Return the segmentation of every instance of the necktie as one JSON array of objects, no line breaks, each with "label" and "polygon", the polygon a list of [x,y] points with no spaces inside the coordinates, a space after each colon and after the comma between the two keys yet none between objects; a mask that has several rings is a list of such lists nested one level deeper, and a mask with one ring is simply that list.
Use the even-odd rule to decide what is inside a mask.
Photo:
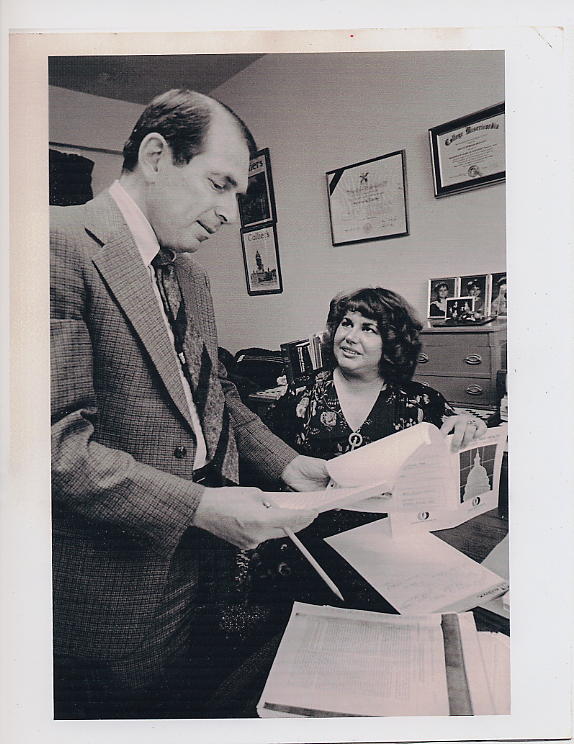
[{"label": "necktie", "polygon": [[163,248],[152,261],[164,309],[170,323],[174,337],[175,348],[181,364],[183,372],[191,388],[197,412],[202,425],[209,461],[212,471],[230,482],[236,482],[238,457],[234,438],[231,432],[230,418],[218,377],[217,370],[213,364],[205,343],[188,314],[177,277],[174,253]]}]

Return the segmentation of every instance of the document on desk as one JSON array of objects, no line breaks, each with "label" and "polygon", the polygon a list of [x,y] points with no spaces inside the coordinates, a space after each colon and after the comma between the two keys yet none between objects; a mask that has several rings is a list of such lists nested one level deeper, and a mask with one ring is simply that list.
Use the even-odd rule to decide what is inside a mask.
[{"label": "document on desk", "polygon": [[[482,563],[483,566],[496,573],[507,580],[509,579],[509,539],[507,534],[503,539],[489,554]],[[480,603],[480,606],[506,619],[510,619],[509,592],[502,596],[487,600]]]},{"label": "document on desk", "polygon": [[461,612],[475,607],[485,601],[504,594],[508,588],[507,581],[430,533],[422,532],[411,532],[398,536],[389,536],[384,520],[379,520],[325,539],[357,572],[401,614],[413,614],[450,611]]},{"label": "document on desk", "polygon": [[479,632],[478,636],[481,653],[493,704],[495,714],[506,715],[511,714],[510,673],[510,638],[502,633]]},{"label": "document on desk", "polygon": [[371,612],[310,605],[296,602],[258,705],[259,717],[403,716],[418,715],[480,714],[492,712],[492,704],[472,615],[431,615],[407,617]]}]

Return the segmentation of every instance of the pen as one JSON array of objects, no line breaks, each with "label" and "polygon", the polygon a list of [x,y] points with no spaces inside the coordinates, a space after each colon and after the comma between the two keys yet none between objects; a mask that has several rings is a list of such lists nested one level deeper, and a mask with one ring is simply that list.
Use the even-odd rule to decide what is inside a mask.
[{"label": "pen", "polygon": [[285,533],[304,556],[310,564],[315,570],[325,583],[337,597],[344,601],[344,597],[343,596],[335,584],[303,544],[296,536],[290,528],[283,528]]}]

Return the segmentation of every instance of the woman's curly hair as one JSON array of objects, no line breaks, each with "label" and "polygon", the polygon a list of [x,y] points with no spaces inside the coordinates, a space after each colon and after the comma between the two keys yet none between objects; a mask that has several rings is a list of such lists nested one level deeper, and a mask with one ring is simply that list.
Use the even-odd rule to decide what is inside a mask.
[{"label": "woman's curly hair", "polygon": [[382,355],[379,364],[379,373],[384,380],[402,383],[411,380],[415,371],[421,346],[419,335],[422,326],[413,309],[401,296],[390,290],[379,287],[359,289],[353,292],[338,295],[331,300],[323,346],[325,366],[332,369],[336,366],[333,349],[335,332],[347,312],[358,312],[377,323],[382,342]]}]

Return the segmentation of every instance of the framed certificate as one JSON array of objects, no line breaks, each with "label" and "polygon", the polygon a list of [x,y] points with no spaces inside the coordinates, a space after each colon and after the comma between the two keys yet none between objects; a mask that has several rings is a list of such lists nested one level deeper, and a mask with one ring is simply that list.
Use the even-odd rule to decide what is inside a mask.
[{"label": "framed certificate", "polygon": [[429,129],[431,156],[435,197],[441,197],[500,182],[505,179],[505,104],[501,103],[491,107]]},{"label": "framed certificate", "polygon": [[405,151],[402,150],[330,171],[326,173],[328,193],[332,240],[334,246],[408,235],[408,225],[406,193]]}]

